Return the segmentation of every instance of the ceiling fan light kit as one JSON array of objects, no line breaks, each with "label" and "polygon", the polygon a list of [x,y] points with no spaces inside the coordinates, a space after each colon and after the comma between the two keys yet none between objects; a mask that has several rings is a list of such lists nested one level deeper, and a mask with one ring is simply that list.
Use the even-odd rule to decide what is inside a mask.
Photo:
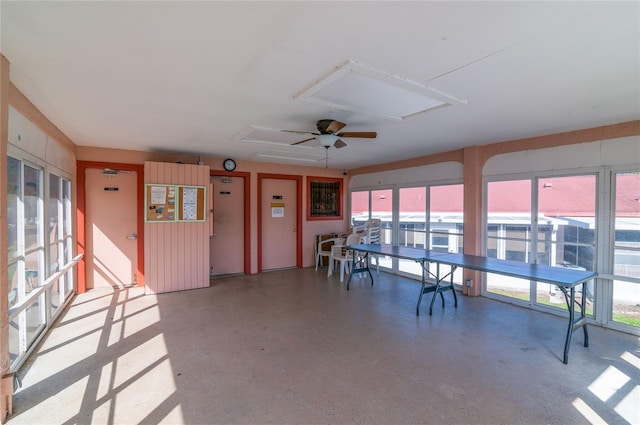
[{"label": "ceiling fan light kit", "polygon": [[340,132],[347,124],[335,120],[327,119],[322,119],[316,122],[316,127],[319,132],[309,132],[293,130],[281,130],[282,132],[306,134],[312,136],[291,144],[292,146],[302,144],[315,139],[321,146],[325,148],[325,169],[328,165],[328,149],[333,146],[338,149],[348,145],[340,139],[343,137],[352,138],[377,138],[377,132]]},{"label": "ceiling fan light kit", "polygon": [[331,134],[320,134],[315,136],[315,138],[321,145],[327,149],[335,144],[335,143],[338,139],[338,136]]}]

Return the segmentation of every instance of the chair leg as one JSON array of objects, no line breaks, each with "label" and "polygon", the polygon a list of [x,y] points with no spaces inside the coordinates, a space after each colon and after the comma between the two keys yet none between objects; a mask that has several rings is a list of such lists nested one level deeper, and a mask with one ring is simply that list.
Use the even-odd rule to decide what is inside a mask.
[{"label": "chair leg", "polygon": [[320,254],[318,252],[316,255],[315,267],[315,271],[319,270],[318,269],[319,262],[320,258]]},{"label": "chair leg", "polygon": [[327,276],[328,277],[330,277],[332,274],[332,270],[334,265],[334,261],[333,257],[329,257]]},{"label": "chair leg", "polygon": [[340,269],[340,281],[343,282],[344,276],[345,266],[346,261],[342,260],[341,262]]}]

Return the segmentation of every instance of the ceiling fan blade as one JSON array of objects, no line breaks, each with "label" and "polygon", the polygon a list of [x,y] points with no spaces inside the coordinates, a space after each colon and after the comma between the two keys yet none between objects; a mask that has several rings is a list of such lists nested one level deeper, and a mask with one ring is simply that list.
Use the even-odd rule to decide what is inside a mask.
[{"label": "ceiling fan blade", "polygon": [[337,148],[341,148],[347,146],[347,144],[340,139],[337,139],[334,144],[334,147]]},{"label": "ceiling fan blade", "polygon": [[335,135],[339,137],[352,138],[376,138],[377,136],[377,132],[344,132],[340,133],[338,133]]},{"label": "ceiling fan blade", "polygon": [[327,128],[326,130],[331,133],[335,133],[339,131],[344,127],[346,126],[346,124],[338,121],[333,120]]},{"label": "ceiling fan blade", "polygon": [[293,143],[290,145],[292,146],[304,143],[315,139],[315,137],[311,137],[301,141]]},{"label": "ceiling fan blade", "polygon": [[310,134],[317,135],[320,133],[317,133],[306,131],[287,130],[280,130],[281,132],[285,132],[301,134]]},{"label": "ceiling fan blade", "polygon": [[323,119],[316,122],[316,127],[320,133],[325,134],[333,134],[341,129],[347,125],[338,121],[327,119]]}]

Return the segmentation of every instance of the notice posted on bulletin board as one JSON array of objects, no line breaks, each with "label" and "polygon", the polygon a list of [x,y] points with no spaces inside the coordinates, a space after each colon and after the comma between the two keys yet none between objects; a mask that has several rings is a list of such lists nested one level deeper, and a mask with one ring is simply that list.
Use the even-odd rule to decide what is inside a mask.
[{"label": "notice posted on bulletin board", "polygon": [[178,219],[180,221],[205,221],[205,212],[206,208],[205,195],[205,186],[178,186],[178,196],[179,200]]},{"label": "notice posted on bulletin board", "polygon": [[146,186],[146,199],[145,197],[146,210],[145,221],[163,222],[171,222],[176,220],[175,207],[176,209],[176,189],[174,185],[162,185],[150,184]]},{"label": "notice posted on bulletin board", "polygon": [[156,184],[147,184],[145,189],[145,221],[149,222],[206,221],[206,188],[203,186],[188,186]]}]

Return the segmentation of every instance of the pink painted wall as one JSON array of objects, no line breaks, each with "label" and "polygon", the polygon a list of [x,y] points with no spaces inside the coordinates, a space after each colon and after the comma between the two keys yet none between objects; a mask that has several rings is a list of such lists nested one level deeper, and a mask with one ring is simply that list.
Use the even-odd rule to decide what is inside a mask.
[{"label": "pink painted wall", "polygon": [[[257,196],[257,173],[274,174],[285,174],[303,177],[302,196],[302,228],[297,230],[302,232],[302,253],[303,267],[310,267],[315,264],[314,251],[314,235],[335,232],[345,232],[348,228],[348,197],[349,176],[344,176],[342,170],[247,161],[237,160],[237,171],[250,173],[250,230],[251,273],[257,273],[258,268],[257,251],[258,253],[257,217],[258,203]],[[339,220],[313,221],[306,221],[307,176],[318,177],[328,177],[344,179],[343,202],[343,219]],[[133,151],[114,149],[77,146],[77,160],[88,161],[99,161],[134,164],[142,164],[146,161],[167,162],[182,162],[186,164],[197,164],[199,158],[194,155]],[[201,161],[212,170],[222,171],[223,157],[203,156]]]}]

